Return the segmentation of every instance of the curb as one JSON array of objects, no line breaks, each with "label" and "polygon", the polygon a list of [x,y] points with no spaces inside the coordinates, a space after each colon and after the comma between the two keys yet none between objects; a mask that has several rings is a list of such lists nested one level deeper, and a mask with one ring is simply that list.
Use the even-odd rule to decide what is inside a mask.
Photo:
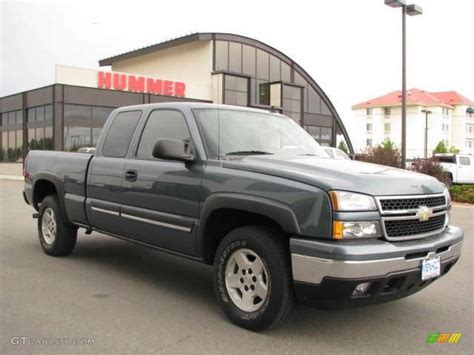
[{"label": "curb", "polygon": [[7,180],[20,181],[24,181],[24,177],[20,175],[0,175],[0,180]]}]

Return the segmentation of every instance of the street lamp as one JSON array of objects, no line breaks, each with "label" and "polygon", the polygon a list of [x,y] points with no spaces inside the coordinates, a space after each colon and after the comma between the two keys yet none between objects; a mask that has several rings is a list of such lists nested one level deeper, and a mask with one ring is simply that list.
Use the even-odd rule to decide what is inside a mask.
[{"label": "street lamp", "polygon": [[420,6],[413,4],[407,6],[405,0],[384,0],[385,4],[393,8],[402,8],[402,126],[401,156],[402,162],[402,168],[405,168],[406,164],[406,13],[410,16],[421,15],[422,13],[422,9]]},{"label": "street lamp", "polygon": [[432,111],[423,109],[421,112],[425,113],[425,137],[424,156],[426,160],[428,158],[427,154],[428,156],[428,115],[432,113]]}]

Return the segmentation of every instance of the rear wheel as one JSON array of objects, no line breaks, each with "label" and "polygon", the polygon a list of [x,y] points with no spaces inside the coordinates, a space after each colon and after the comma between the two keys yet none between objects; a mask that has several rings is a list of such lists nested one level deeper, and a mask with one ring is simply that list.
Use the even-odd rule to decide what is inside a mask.
[{"label": "rear wheel", "polygon": [[43,199],[39,208],[38,227],[38,233],[41,246],[45,253],[52,256],[62,256],[70,254],[73,250],[75,246],[77,237],[77,228],[76,228],[65,221],[62,215],[56,195],[49,195]]},{"label": "rear wheel", "polygon": [[223,239],[217,250],[214,265],[214,278],[216,294],[225,313],[233,323],[245,328],[253,330],[261,330],[275,326],[281,323],[288,317],[293,301],[293,295],[289,254],[288,249],[280,232],[269,228],[257,226],[240,227],[232,231]]}]

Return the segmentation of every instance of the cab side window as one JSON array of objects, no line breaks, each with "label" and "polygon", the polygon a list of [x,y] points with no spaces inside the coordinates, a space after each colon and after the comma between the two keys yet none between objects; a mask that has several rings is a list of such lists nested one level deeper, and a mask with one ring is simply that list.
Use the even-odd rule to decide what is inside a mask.
[{"label": "cab side window", "polygon": [[470,158],[468,157],[459,157],[459,159],[460,165],[464,165],[469,166],[470,164]]},{"label": "cab side window", "polygon": [[134,132],[141,115],[141,111],[130,111],[126,112],[120,112],[115,116],[106,136],[102,150],[103,156],[110,157],[123,158],[127,153]]},{"label": "cab side window", "polygon": [[193,151],[189,130],[184,116],[181,112],[174,110],[155,110],[150,115],[145,125],[137,151],[137,158],[149,160],[157,159],[152,156],[153,148],[157,140],[167,138],[181,140],[185,143],[186,152],[192,155]]}]

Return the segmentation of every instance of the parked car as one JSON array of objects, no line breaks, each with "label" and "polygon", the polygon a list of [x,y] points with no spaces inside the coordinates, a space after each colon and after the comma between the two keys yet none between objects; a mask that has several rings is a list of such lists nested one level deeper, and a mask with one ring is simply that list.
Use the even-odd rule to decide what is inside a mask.
[{"label": "parked car", "polygon": [[245,328],[259,330],[278,325],[286,319],[295,300],[325,308],[340,308],[372,304],[398,299],[419,291],[446,274],[460,257],[463,235],[461,228],[449,225],[451,204],[448,189],[434,178],[413,172],[355,161],[329,159],[320,145],[294,121],[282,115],[253,109],[221,105],[190,103],[164,103],[125,107],[113,111],[105,124],[94,155],[47,151],[30,151],[25,162],[25,199],[36,211],[39,240],[45,253],[52,256],[63,256],[71,253],[75,247],[78,228],[102,233],[213,266],[215,292],[222,309],[232,322]]},{"label": "parked car", "polygon": [[435,154],[435,156],[440,162],[443,168],[449,173],[450,177],[452,183],[457,184],[474,184],[474,156],[470,155],[460,154],[455,154],[446,153],[442,154]]},{"label": "parked car", "polygon": [[95,152],[95,147],[83,147],[77,150],[79,151],[76,152],[81,153],[94,154]]},{"label": "parked car", "polygon": [[330,158],[335,159],[350,160],[350,157],[343,151],[337,148],[329,147],[324,147],[324,151],[327,153]]}]

